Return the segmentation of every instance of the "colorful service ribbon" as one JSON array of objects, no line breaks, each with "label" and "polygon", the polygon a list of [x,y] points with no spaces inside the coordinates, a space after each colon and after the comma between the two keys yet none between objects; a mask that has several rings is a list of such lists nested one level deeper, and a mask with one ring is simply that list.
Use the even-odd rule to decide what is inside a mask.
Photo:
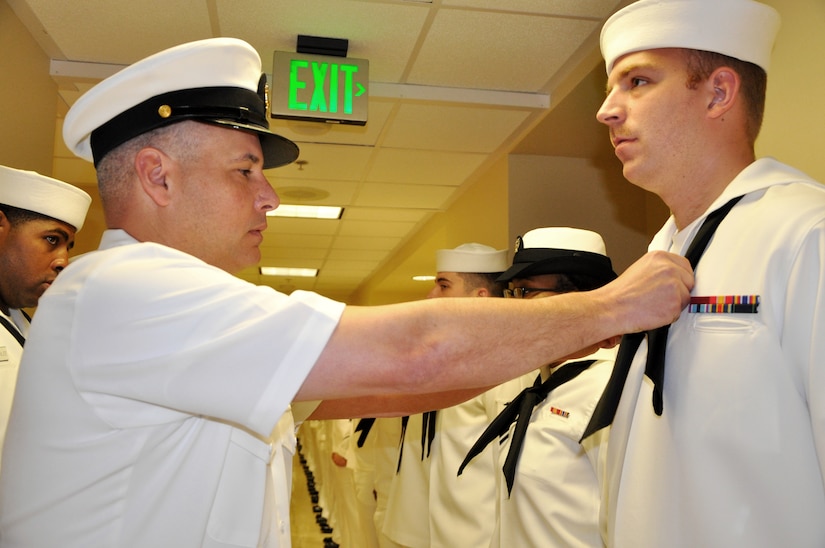
[{"label": "colorful service ribbon", "polygon": [[760,295],[728,295],[726,296],[699,296],[691,297],[688,310],[691,313],[757,313],[760,302]]}]

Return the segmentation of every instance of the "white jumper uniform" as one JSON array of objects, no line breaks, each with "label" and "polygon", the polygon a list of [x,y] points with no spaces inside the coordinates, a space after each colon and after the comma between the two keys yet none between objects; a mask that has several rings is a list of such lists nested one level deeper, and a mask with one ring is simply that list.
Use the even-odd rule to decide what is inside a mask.
[{"label": "white jumper uniform", "polygon": [[[0,449],[3,446],[15,389],[23,348],[16,336],[4,326],[0,325]],[[10,314],[6,315],[1,312],[0,313],[17,333],[25,339],[29,329],[29,321],[21,311],[16,309],[10,309]]]},{"label": "white jumper uniform", "polygon": [[[692,296],[759,296],[760,303],[755,313],[713,313],[693,307],[686,308],[670,329],[667,347],[662,416],[655,416],[651,403],[651,381],[643,375],[647,345],[644,341],[633,362],[610,434],[608,450],[609,498],[605,517],[612,547],[804,547],[825,546],[825,276],[825,188],[801,173],[771,159],[761,159],[743,170],[709,209],[709,213],[737,195],[746,194],[722,222],[698,264]],[[649,247],[683,254],[705,215],[678,233],[671,217]]]},{"label": "white jumper uniform", "polygon": [[486,546],[492,537],[496,521],[497,491],[497,477],[500,473],[497,449],[492,444],[474,458],[471,465],[465,468],[461,476],[457,475],[458,468],[474,443],[505,405],[523,389],[531,385],[536,376],[535,371],[497,386],[463,403],[438,411],[436,422],[436,432],[431,455],[429,498],[429,519],[430,547],[435,548],[447,548],[459,546]]},{"label": "white jumper uniform", "polygon": [[591,355],[570,361],[597,360],[589,368],[571,380],[554,389],[533,411],[524,439],[511,492],[509,498],[501,470],[508,453],[515,424],[511,425],[508,435],[502,438],[499,450],[498,476],[501,484],[498,521],[491,547],[542,546],[564,548],[575,546],[597,547],[603,545],[599,522],[603,460],[605,456],[606,431],[598,432],[580,444],[580,440],[612,371],[616,349],[600,349]]},{"label": "white jumper uniform", "polygon": [[428,498],[430,467],[431,463],[426,438],[422,444],[423,414],[415,414],[408,417],[406,429],[402,430],[401,438],[396,456],[397,470],[391,481],[382,531],[385,536],[398,545],[410,548],[430,548],[429,527],[429,503]]},{"label": "white jumper uniform", "polygon": [[[3,546],[120,547],[169,547],[289,546],[288,507],[287,464],[294,432],[290,417],[278,424],[335,328],[345,306],[311,293],[297,292],[288,297],[269,288],[249,284],[180,251],[152,243],[139,243],[121,230],[105,232],[100,251],[81,256],[65,269],[42,299],[28,339],[9,428],[0,485],[0,534]],[[283,439],[269,438],[275,427]]]}]

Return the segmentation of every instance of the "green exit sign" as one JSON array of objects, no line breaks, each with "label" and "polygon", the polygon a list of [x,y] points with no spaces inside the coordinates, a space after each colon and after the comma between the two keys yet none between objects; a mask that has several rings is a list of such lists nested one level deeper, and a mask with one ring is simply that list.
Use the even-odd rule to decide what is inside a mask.
[{"label": "green exit sign", "polygon": [[366,125],[368,109],[369,60],[343,57],[314,55],[290,52],[279,52],[274,52],[271,97],[271,118],[278,118],[360,125]]}]

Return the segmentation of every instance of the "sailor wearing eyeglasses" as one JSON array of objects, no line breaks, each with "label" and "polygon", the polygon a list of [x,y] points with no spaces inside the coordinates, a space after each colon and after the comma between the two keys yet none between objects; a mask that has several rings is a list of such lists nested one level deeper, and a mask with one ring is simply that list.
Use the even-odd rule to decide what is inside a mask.
[{"label": "sailor wearing eyeglasses", "polygon": [[[487,443],[498,446],[497,481],[499,497],[496,528],[490,546],[603,546],[599,525],[600,499],[600,463],[608,435],[591,436],[583,447],[579,441],[611,372],[618,338],[613,338],[542,368],[533,390],[534,395],[544,381],[557,383],[565,379],[534,406],[522,396],[514,399],[470,452],[461,467],[461,475],[472,471],[477,459],[475,452]],[[497,279],[511,284],[504,294],[512,298],[542,298],[564,293],[594,289],[616,278],[601,235],[591,231],[564,227],[550,227],[531,230],[517,239],[513,265]],[[513,441],[519,421],[526,429],[521,442]],[[525,417],[507,416],[508,408],[512,413],[519,408]]]}]

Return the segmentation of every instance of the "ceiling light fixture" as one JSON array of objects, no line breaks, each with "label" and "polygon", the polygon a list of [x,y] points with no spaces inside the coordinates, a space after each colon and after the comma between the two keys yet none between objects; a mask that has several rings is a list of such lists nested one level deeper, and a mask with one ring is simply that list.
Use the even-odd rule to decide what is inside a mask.
[{"label": "ceiling light fixture", "polygon": [[267,216],[276,217],[304,218],[321,219],[340,219],[343,213],[343,208],[335,206],[319,206],[297,205],[281,204],[277,209],[267,211]]},{"label": "ceiling light fixture", "polygon": [[436,277],[431,275],[416,275],[411,278],[415,281],[433,281],[437,278]]},{"label": "ceiling light fixture", "polygon": [[318,269],[304,268],[267,267],[259,267],[260,275],[270,276],[309,277],[316,277],[318,274]]}]

